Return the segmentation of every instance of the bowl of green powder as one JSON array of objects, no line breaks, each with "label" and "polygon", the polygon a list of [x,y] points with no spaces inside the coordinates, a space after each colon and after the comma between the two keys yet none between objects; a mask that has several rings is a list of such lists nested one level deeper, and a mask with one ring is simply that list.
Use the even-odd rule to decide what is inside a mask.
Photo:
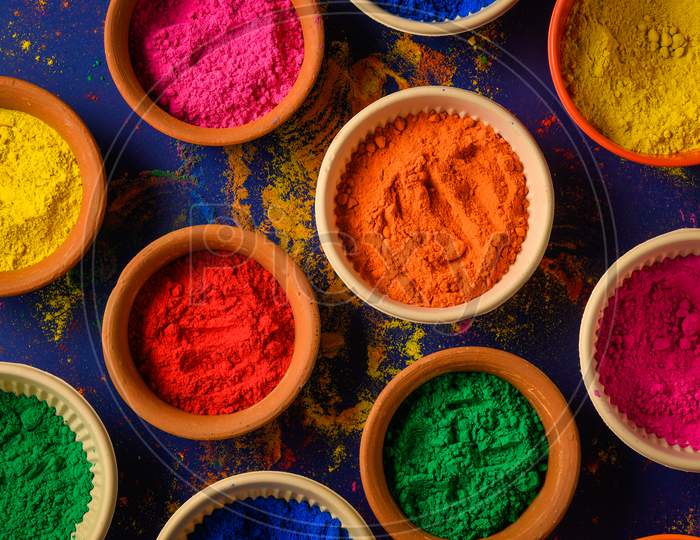
[{"label": "bowl of green powder", "polygon": [[400,372],[384,389],[373,406],[363,432],[360,451],[360,472],[367,499],[379,522],[392,537],[455,540],[528,540],[547,537],[563,517],[572,499],[578,481],[580,461],[580,444],[577,428],[566,401],[552,381],[532,364],[510,353],[490,348],[464,347],[443,350],[429,355]]},{"label": "bowl of green powder", "polygon": [[106,536],[114,512],[117,489],[116,461],[110,438],[100,419],[86,400],[64,381],[44,371],[22,364],[0,362],[0,461],[3,465],[0,469],[0,506],[3,510],[3,518],[0,522],[0,538],[11,538],[15,540],[65,540],[71,538],[78,540],[101,540]]}]

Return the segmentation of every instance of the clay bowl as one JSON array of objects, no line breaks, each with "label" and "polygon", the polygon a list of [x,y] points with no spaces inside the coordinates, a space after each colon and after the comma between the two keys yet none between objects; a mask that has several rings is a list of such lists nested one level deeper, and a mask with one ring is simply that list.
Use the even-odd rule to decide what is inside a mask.
[{"label": "clay bowl", "polygon": [[513,384],[528,400],[537,412],[545,430],[549,444],[548,470],[540,493],[517,521],[495,535],[490,536],[487,540],[529,540],[546,538],[560,522],[572,500],[579,476],[580,458],[580,445],[578,431],[571,413],[563,396],[551,380],[535,366],[515,355],[496,349],[476,347],[447,349],[428,355],[399,373],[381,392],[370,413],[362,435],[360,451],[360,470],[362,482],[369,504],[382,527],[396,540],[441,540],[412,524],[393,499],[384,474],[383,455],[384,440],[390,421],[401,404],[412,392],[427,381],[445,373],[478,371],[496,375]]},{"label": "clay bowl", "polygon": [[324,48],[324,29],[316,0],[292,0],[301,23],[304,43],[304,59],[297,80],[283,100],[266,114],[250,123],[230,128],[206,128],[187,123],[172,116],[151,99],[140,83],[132,66],[129,44],[130,19],[138,0],[111,0],[106,16],[104,44],[108,68],[119,91],[129,106],[145,121],[160,132],[179,140],[207,146],[222,146],[240,144],[260,137],[274,130],[291,116],[301,105],[313,86],[321,66]]},{"label": "clay bowl", "polygon": [[[126,266],[108,300],[103,321],[102,342],[106,365],[112,381],[120,395],[141,418],[165,432],[188,439],[199,440],[225,439],[241,435],[262,426],[282,413],[292,402],[308,379],[314,367],[318,351],[320,335],[319,312],[310,283],[302,271],[285,252],[260,234],[225,225],[205,225],[185,228],[170,233],[149,244]],[[252,258],[273,274],[287,294],[295,321],[295,344],[290,366],[279,384],[264,399],[247,409],[226,415],[198,415],[183,411],[161,400],[145,383],[132,357],[128,339],[128,325],[131,308],[139,291],[148,278],[162,267],[181,256],[200,250],[221,250],[239,253]]]},{"label": "clay bowl", "polygon": [[577,0],[558,0],[554,8],[550,24],[548,39],[548,53],[550,70],[556,91],[566,111],[578,126],[582,130],[599,145],[619,156],[628,160],[646,165],[664,167],[686,167],[700,164],[700,149],[669,155],[654,155],[644,154],[632,151],[614,142],[591,124],[577,108],[570,94],[563,75],[563,66],[561,61],[562,43],[565,38],[566,27],[569,14]]},{"label": "clay bowl", "polygon": [[0,297],[15,296],[36,290],[52,282],[67,273],[83,256],[95,239],[103,219],[106,205],[105,179],[102,160],[99,149],[88,129],[79,117],[67,104],[51,93],[35,85],[18,79],[7,77],[0,77],[0,108],[15,110],[29,114],[43,121],[58,132],[71,148],[78,162],[83,184],[83,198],[78,220],[66,240],[55,252],[32,266],[12,271],[0,272]]}]

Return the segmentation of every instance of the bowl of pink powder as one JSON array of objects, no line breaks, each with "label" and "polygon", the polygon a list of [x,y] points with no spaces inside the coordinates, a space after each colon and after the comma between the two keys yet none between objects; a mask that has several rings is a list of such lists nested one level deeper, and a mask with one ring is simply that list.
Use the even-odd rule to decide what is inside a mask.
[{"label": "bowl of pink powder", "polygon": [[196,144],[222,146],[242,143],[262,136],[278,127],[299,108],[314,84],[323,57],[324,39],[323,26],[316,1],[286,0],[242,0],[234,4],[211,0],[111,0],[105,23],[105,51],[110,72],[118,89],[131,108],[154,128],[171,137]]},{"label": "bowl of pink powder", "polygon": [[700,229],[681,229],[654,238],[637,246],[618,259],[603,276],[595,287],[584,312],[579,341],[581,370],[588,393],[601,418],[620,439],[637,452],[662,465],[685,471],[700,472],[700,286]]}]

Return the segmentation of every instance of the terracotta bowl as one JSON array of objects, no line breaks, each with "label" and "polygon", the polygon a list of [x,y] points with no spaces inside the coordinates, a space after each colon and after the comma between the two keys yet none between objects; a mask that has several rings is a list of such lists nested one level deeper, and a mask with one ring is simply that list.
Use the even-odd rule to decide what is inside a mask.
[{"label": "terracotta bowl", "polygon": [[[225,225],[205,225],[185,228],[170,233],[149,244],[126,266],[108,300],[103,321],[102,342],[106,365],[112,381],[120,395],[141,418],[160,429],[171,434],[193,440],[209,440],[231,438],[251,431],[265,424],[283,412],[292,402],[308,379],[314,367],[318,351],[320,335],[320,322],[318,309],[310,283],[302,271],[285,252],[260,234]],[[290,366],[279,384],[264,399],[247,409],[226,415],[197,415],[179,409],[160,399],[145,383],[132,357],[128,337],[128,327],[131,308],[141,287],[155,272],[175,259],[193,252],[203,250],[221,250],[239,253],[252,258],[274,275],[287,294],[295,321],[295,344]]]},{"label": "terracotta bowl", "polygon": [[700,164],[700,149],[669,155],[654,155],[644,154],[632,151],[614,142],[590,123],[577,108],[568,90],[563,74],[563,67],[561,59],[561,50],[569,14],[577,0],[558,0],[554,8],[549,29],[548,48],[550,70],[556,91],[565,109],[577,125],[592,139],[598,144],[613,153],[625,159],[646,165],[665,167],[686,167]]},{"label": "terracotta bowl", "polygon": [[15,110],[29,114],[43,121],[58,132],[68,144],[75,155],[78,163],[83,184],[83,199],[78,221],[63,244],[51,255],[31,266],[13,271],[0,272],[0,297],[20,295],[41,288],[67,273],[79,261],[95,239],[103,219],[106,205],[105,179],[102,160],[99,149],[87,127],[73,110],[56,96],[37,86],[18,79],[7,77],[0,77],[0,108]]},{"label": "terracotta bowl", "polygon": [[301,23],[304,43],[304,59],[297,80],[283,100],[265,115],[247,124],[229,128],[206,128],[187,123],[169,114],[150,98],[139,81],[132,65],[129,47],[129,33],[131,16],[138,0],[111,0],[106,16],[104,41],[107,64],[116,86],[127,103],[140,117],[157,130],[176,139],[196,144],[211,146],[222,146],[238,144],[258,138],[274,130],[291,116],[301,105],[313,86],[321,66],[324,48],[324,29],[316,0],[292,0]]},{"label": "terracotta bowl", "polygon": [[537,412],[545,430],[549,444],[549,457],[546,478],[539,494],[517,521],[495,535],[490,536],[487,540],[538,540],[546,538],[560,522],[572,500],[578,482],[580,463],[580,445],[578,431],[571,413],[563,396],[551,380],[533,365],[517,356],[500,350],[476,347],[446,349],[429,355],[400,372],[384,389],[373,406],[362,434],[360,453],[360,470],[362,482],[368,501],[379,522],[394,539],[441,540],[411,523],[393,499],[385,477],[383,461],[383,449],[386,432],[393,416],[404,400],[422,384],[442,374],[453,372],[484,372],[503,378],[515,386],[528,400]]}]

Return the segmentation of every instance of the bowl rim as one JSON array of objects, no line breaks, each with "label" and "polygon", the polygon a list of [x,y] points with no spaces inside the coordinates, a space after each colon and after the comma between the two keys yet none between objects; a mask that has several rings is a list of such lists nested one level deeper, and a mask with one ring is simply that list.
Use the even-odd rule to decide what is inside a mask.
[{"label": "bowl rim", "polygon": [[[104,500],[100,508],[96,520],[97,525],[87,538],[91,540],[102,540],[106,536],[113,518],[116,504],[118,479],[116,458],[109,434],[98,414],[86,399],[74,388],[64,380],[44,370],[25,364],[0,361],[0,377],[8,377],[12,379],[27,379],[48,388],[62,399],[69,407],[78,413],[79,417],[87,421],[93,434],[97,453],[100,457],[104,472],[103,484]],[[47,401],[36,396],[41,401]],[[81,534],[78,539],[84,538]]]},{"label": "bowl rim", "polygon": [[440,22],[436,21],[432,22],[416,20],[396,15],[380,7],[379,3],[369,0],[351,0],[354,5],[361,11],[375,21],[389,28],[415,35],[424,36],[446,36],[459,34],[467,31],[474,30],[493,21],[506,13],[516,4],[519,0],[495,0],[489,5],[476,12],[466,16]]},{"label": "bowl rim", "polygon": [[[130,25],[124,22],[125,17],[129,23],[137,0],[110,0],[105,21],[104,44],[108,69],[119,92],[133,112],[157,131],[175,139],[205,146],[226,146],[239,144],[259,138],[276,129],[301,107],[314,85],[322,64],[324,48],[324,27],[317,0],[291,0],[301,24],[304,43],[304,58],[297,79],[285,97],[272,109],[262,116],[243,125],[226,128],[210,128],[190,124],[175,117],[163,109],[148,96],[137,77],[132,64],[128,37]],[[126,35],[122,44],[117,42],[125,31]]]},{"label": "bowl rim", "polygon": [[[676,230],[654,237],[632,248],[616,260],[607,270],[594,287],[583,312],[579,335],[579,349],[580,369],[585,387],[591,401],[599,416],[612,432],[629,447],[644,457],[667,467],[687,472],[700,472],[700,450],[693,451],[689,446],[684,449],[677,445],[670,445],[663,439],[648,433],[641,428],[632,427],[624,414],[611,404],[599,381],[595,358],[598,324],[612,295],[634,270],[670,258],[665,256],[660,256],[659,252],[672,246],[692,242],[696,243],[700,250],[700,229],[685,228]],[[665,448],[659,445],[666,443]]]},{"label": "bowl rim", "polygon": [[[499,307],[512,297],[535,273],[548,246],[554,215],[554,193],[551,175],[547,162],[535,139],[515,115],[493,100],[464,89],[441,86],[421,86],[398,91],[383,97],[364,108],[347,122],[336,135],[327,150],[320,168],[316,187],[315,204],[316,227],[322,249],[337,275],[352,292],[370,306],[388,315],[407,321],[428,324],[443,324],[456,322],[485,314]],[[439,107],[441,97],[459,99],[469,106],[487,109],[501,117],[517,130],[529,148],[537,169],[536,174],[542,174],[542,190],[541,197],[544,211],[536,217],[543,223],[542,234],[533,241],[537,243],[537,247],[518,279],[506,287],[501,279],[483,294],[467,302],[454,306],[440,308],[415,306],[396,301],[378,292],[361,278],[344,256],[343,247],[334,240],[337,235],[334,214],[334,205],[327,205],[327,192],[332,189],[330,171],[339,158],[339,150],[366,120],[381,114],[384,109],[401,102],[409,103],[414,99],[428,96],[435,98],[435,106]],[[492,293],[502,289],[498,295]],[[512,265],[504,276],[513,269]]]},{"label": "bowl rim", "polygon": [[413,525],[404,515],[392,497],[385,478],[383,464],[383,452],[384,440],[388,426],[399,406],[418,387],[437,376],[453,372],[480,372],[492,374],[508,381],[524,395],[536,411],[544,427],[549,443],[548,469],[539,494],[516,522],[486,540],[528,540],[547,537],[563,518],[572,500],[578,483],[581,458],[580,440],[576,423],[565,399],[555,384],[538,368],[520,357],[502,350],[484,347],[457,347],[440,350],[424,357],[401,371],[381,392],[371,410],[361,437],[360,452],[360,471],[363,487],[370,506],[381,525],[394,538],[404,538],[420,540],[442,540]]},{"label": "bowl rim", "polygon": [[[235,437],[259,428],[278,416],[293,402],[312,373],[318,354],[320,339],[320,320],[318,306],[309,280],[289,255],[262,234],[227,225],[199,225],[179,229],[160,237],[141,250],[124,268],[107,302],[102,326],[102,346],[108,373],[119,394],[134,412],[145,421],[165,432],[191,440],[217,440]],[[207,249],[229,251],[247,256],[255,260],[275,277],[285,292],[291,306],[295,322],[295,346],[290,365],[278,385],[260,401],[248,408],[231,414],[215,415],[198,415],[179,409],[159,398],[142,379],[131,353],[128,337],[129,316],[136,296],[148,278],[171,261],[193,252]]]},{"label": "bowl rim", "polygon": [[[284,471],[253,471],[233,475],[218,481],[197,492],[181,505],[168,520],[159,534],[156,540],[173,540],[193,522],[200,523],[197,518],[202,517],[202,510],[216,504],[237,500],[233,493],[239,490],[256,490],[271,486],[276,490],[285,489],[291,494],[288,500],[297,499],[300,495],[305,499],[311,499],[310,494],[321,502],[311,501],[321,507],[326,507],[326,511],[336,517],[341,513],[351,519],[340,522],[347,531],[359,531],[361,535],[352,534],[352,538],[374,539],[374,536],[364,520],[356,509],[345,499],[329,487],[311,478]],[[211,515],[217,508],[203,515]]]},{"label": "bowl rim", "polygon": [[0,297],[16,296],[37,290],[60,278],[76,265],[90,248],[98,233],[106,210],[106,183],[101,153],[90,131],[74,110],[54,94],[34,84],[12,77],[0,76],[0,107],[28,114],[40,120],[56,131],[68,145],[75,156],[79,167],[83,192],[80,211],[77,221],[62,244],[49,256],[30,266],[15,270],[0,272]]},{"label": "bowl rim", "polygon": [[548,35],[548,54],[550,73],[558,96],[565,110],[579,128],[585,133],[596,143],[616,155],[623,158],[640,164],[659,167],[686,167],[700,164],[700,149],[691,150],[669,155],[644,154],[630,150],[613,141],[589,122],[576,106],[569,92],[564,80],[561,57],[561,44],[563,40],[569,13],[577,0],[557,0],[552,13]]}]

